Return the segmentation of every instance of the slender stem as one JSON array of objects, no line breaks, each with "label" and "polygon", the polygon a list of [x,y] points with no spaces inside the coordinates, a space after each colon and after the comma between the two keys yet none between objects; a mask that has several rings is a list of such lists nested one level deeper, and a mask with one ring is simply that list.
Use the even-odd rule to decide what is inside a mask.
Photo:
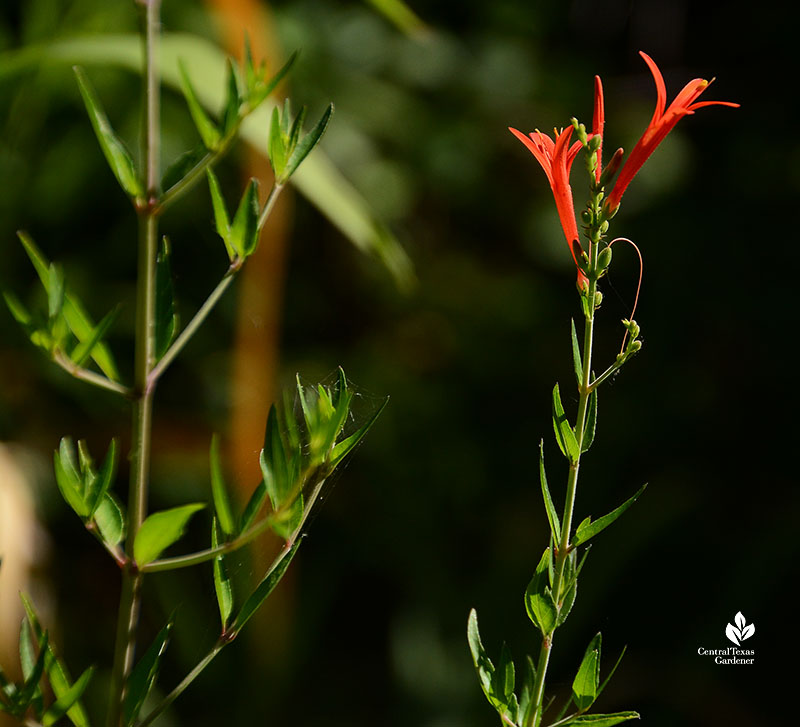
[{"label": "slender stem", "polygon": [[260,215],[258,222],[258,229],[260,230],[265,224],[284,185],[273,182],[270,192]]},{"label": "slender stem", "polygon": [[229,641],[218,641],[215,645],[209,652],[187,675],[143,720],[138,723],[137,727],[147,727],[171,705],[199,675],[210,663]]},{"label": "slender stem", "polygon": [[[143,3],[144,45],[145,63],[143,157],[145,161],[144,179],[147,192],[146,204],[139,210],[139,219],[134,392],[131,470],[127,524],[127,551],[130,556],[137,533],[146,516],[150,461],[153,398],[154,388],[150,385],[149,376],[154,362],[155,342],[155,291],[158,227],[156,203],[160,173],[159,157],[160,153],[158,41],[160,26],[160,0],[147,0]],[[111,678],[111,690],[106,727],[119,727],[127,683],[133,665],[136,632],[141,602],[142,575],[130,560],[123,570],[114,659]]]},{"label": "slender stem", "polygon": [[196,313],[192,319],[182,331],[164,355],[152,369],[149,374],[150,386],[154,385],[166,369],[177,356],[201,325],[232,282],[236,274],[242,266],[240,261],[231,265],[219,283]]},{"label": "slender stem", "polygon": [[[575,432],[575,437],[578,444],[578,454],[576,460],[570,463],[561,533],[561,541],[557,545],[555,569],[552,592],[559,613],[563,602],[561,595],[561,590],[566,561],[569,554],[572,524],[576,495],[582,445],[585,431],[589,398],[591,391],[591,368],[594,326],[594,302],[597,289],[597,281],[593,276],[590,280],[588,294],[588,314],[585,319],[582,370],[582,379],[579,388],[579,401]],[[532,701],[535,707],[525,727],[539,727],[542,719],[545,681],[553,640],[552,633],[543,638],[533,690]],[[596,268],[596,260],[599,246],[594,244],[592,251],[592,267]]]},{"label": "slender stem", "polygon": [[112,380],[103,375],[77,365],[62,352],[58,351],[54,355],[53,360],[69,374],[78,379],[93,385],[118,394],[129,399],[133,394],[132,390],[128,387]]}]

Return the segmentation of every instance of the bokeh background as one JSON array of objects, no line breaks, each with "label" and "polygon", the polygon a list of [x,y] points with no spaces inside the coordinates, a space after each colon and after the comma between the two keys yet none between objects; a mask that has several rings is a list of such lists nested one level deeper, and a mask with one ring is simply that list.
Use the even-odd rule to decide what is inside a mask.
[{"label": "bokeh background", "polygon": [[[407,251],[416,282],[400,286],[378,258],[361,253],[301,194],[287,193],[246,280],[230,293],[158,388],[153,503],[158,507],[209,497],[207,446],[212,431],[223,433],[231,475],[244,492],[255,485],[256,457],[269,399],[296,374],[318,381],[342,365],[357,387],[365,413],[389,394],[390,404],[329,495],[289,576],[253,628],[215,662],[159,724],[478,727],[497,719],[478,688],[464,638],[467,612],[478,608],[485,643],[495,655],[505,639],[518,660],[539,648],[521,596],[547,538],[536,473],[537,443],[544,436],[552,487],[565,480],[549,421],[549,390],[570,381],[569,318],[579,316],[573,273],[544,174],[505,127],[551,129],[574,116],[591,121],[592,76],[599,72],[606,87],[607,148],[631,147],[652,114],[655,88],[637,50],[652,54],[664,72],[671,99],[689,78],[719,76],[705,97],[740,102],[742,109],[709,108],[681,122],[635,180],[611,229],[638,242],[646,261],[638,318],[645,349],[600,396],[598,437],[583,467],[577,514],[603,515],[648,481],[646,496],[592,548],[575,609],[554,648],[551,686],[564,698],[587,642],[602,629],[608,666],[625,643],[629,651],[597,708],[639,710],[647,726],[764,725],[787,715],[793,698],[782,687],[783,664],[793,657],[791,587],[797,576],[793,329],[796,276],[792,247],[800,162],[796,130],[796,12],[682,0],[463,1],[458,7],[422,0],[411,3],[420,20],[390,17],[379,0],[293,0],[274,3],[164,0],[164,30],[197,33],[234,52],[245,26],[274,64],[299,47],[302,55],[284,91],[318,115],[332,99],[338,109],[322,148]],[[29,0],[3,3],[0,18],[0,286],[34,302],[37,281],[14,233],[22,227],[58,262],[95,317],[124,302],[111,340],[120,361],[131,358],[135,219],[97,149],[67,62],[40,62],[43,49],[64,38],[136,31],[133,4],[119,0]],[[20,586],[34,593],[73,672],[110,660],[118,587],[115,569],[61,502],[50,469],[51,451],[63,434],[85,439],[100,454],[112,434],[128,442],[129,413],[113,396],[85,388],[39,357],[7,312],[0,311],[0,387],[2,603],[7,612]],[[162,677],[164,688],[176,683],[216,638],[216,615],[209,568],[149,580],[142,633],[153,634],[177,605],[178,623]],[[207,192],[201,187],[173,209],[163,223],[173,242],[175,283],[185,322],[225,270],[224,250],[214,234]],[[599,355],[612,356],[634,296],[638,265],[633,253],[619,246],[600,316]],[[114,125],[136,147],[139,80],[130,70],[89,65]],[[755,625],[756,666],[718,666],[696,649],[725,647],[724,627],[739,610]],[[165,157],[197,141],[180,96],[168,89],[164,95]],[[230,200],[238,194],[246,174],[265,165],[241,145],[220,169]],[[255,579],[276,542],[266,542],[234,562],[240,593]],[[86,701],[99,721],[105,692],[101,671]],[[18,626],[14,613],[1,627],[12,647]],[[189,536],[201,548],[204,529]]]}]

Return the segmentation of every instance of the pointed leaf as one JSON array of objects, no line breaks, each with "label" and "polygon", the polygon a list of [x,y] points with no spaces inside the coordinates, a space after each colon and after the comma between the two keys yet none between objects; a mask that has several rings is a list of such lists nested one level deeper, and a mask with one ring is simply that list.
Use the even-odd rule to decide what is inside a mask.
[{"label": "pointed leaf", "polygon": [[[305,119],[307,115],[307,107],[303,106],[295,119],[292,123],[288,136],[287,148],[290,158],[292,153],[295,149],[299,141]],[[288,115],[284,118],[288,119]]]},{"label": "pointed leaf", "polygon": [[540,481],[544,503],[553,539],[556,543],[560,542],[561,536],[561,527],[559,517],[555,508],[548,486],[545,468],[543,445],[543,440],[540,440],[540,459],[539,463]]},{"label": "pointed leaf", "polygon": [[551,556],[549,548],[545,550],[525,593],[525,606],[530,619],[541,631],[544,637],[550,635],[555,628],[558,613],[548,583],[548,573]]},{"label": "pointed leaf", "polygon": [[591,391],[589,396],[586,426],[583,436],[581,446],[581,452],[585,452],[589,450],[594,440],[596,430],[597,414],[597,402],[598,394],[597,387]]},{"label": "pointed leaf", "polygon": [[[78,300],[74,298],[67,292],[65,298],[62,312],[69,327],[78,340],[82,342],[91,339],[96,328]],[[45,290],[49,292],[49,262],[41,252],[27,233],[19,230],[18,236],[40,279]],[[106,376],[114,381],[119,381],[119,374],[110,352],[105,344],[99,343],[92,348],[91,356]]]},{"label": "pointed leaf", "polygon": [[482,689],[492,705],[495,706],[495,701],[493,698],[492,686],[495,669],[481,641],[476,610],[473,608],[470,612],[468,620],[468,627],[467,631],[468,641],[473,660]]},{"label": "pointed leaf", "polygon": [[65,283],[63,269],[52,262],[49,267],[49,285],[47,286],[48,298],[48,317],[52,320],[58,317],[61,313],[63,307],[65,296]]},{"label": "pointed leaf", "polygon": [[23,326],[26,330],[32,325],[33,321],[31,314],[27,310],[18,297],[9,291],[4,291],[3,294],[6,304],[15,320]]},{"label": "pointed leaf", "polygon": [[553,427],[557,442],[561,451],[568,460],[573,463],[577,461],[579,457],[579,447],[574,432],[567,419],[560,396],[559,385],[556,384],[553,391]]},{"label": "pointed leaf", "polygon": [[222,239],[225,245],[230,260],[233,261],[237,255],[231,244],[230,239],[231,235],[230,224],[226,207],[217,178],[209,166],[206,171],[211,195],[215,221],[216,231]]},{"label": "pointed leaf", "polygon": [[275,106],[272,113],[268,143],[268,156],[276,179],[283,178],[287,157],[286,141],[284,139],[281,129],[281,123],[280,112],[277,106]]},{"label": "pointed leaf", "polygon": [[236,635],[273,591],[284,575],[296,553],[302,541],[299,537],[290,547],[284,549],[274,562],[264,578],[247,599],[240,610],[228,632]]},{"label": "pointed leaf", "polygon": [[110,167],[125,192],[132,198],[142,197],[144,193],[142,186],[131,156],[123,144],[116,136],[101,105],[100,101],[85,72],[80,66],[73,66],[82,97],[99,143]]},{"label": "pointed leaf", "polygon": [[617,713],[603,714],[580,715],[563,724],[576,725],[589,725],[592,727],[610,727],[632,719],[639,719],[640,715],[634,711],[626,711]]},{"label": "pointed leaf", "polygon": [[81,697],[85,691],[94,672],[94,667],[90,667],[85,670],[72,687],[62,694],[48,709],[45,713],[42,722],[43,727],[51,727],[69,711],[77,702]]},{"label": "pointed leaf", "polygon": [[589,644],[572,685],[572,695],[574,703],[580,712],[584,712],[589,709],[597,697],[599,684],[600,661],[602,637],[599,632]]},{"label": "pointed leaf", "polygon": [[131,673],[127,685],[127,690],[123,704],[123,724],[128,727],[135,722],[141,709],[157,678],[162,658],[167,647],[175,616],[174,612]]},{"label": "pointed leaf", "polygon": [[[515,702],[514,690],[515,684],[515,668],[510,651],[504,642],[501,651],[498,666],[495,672],[493,683],[494,692],[498,697],[502,697],[504,704],[508,705],[513,698]],[[516,713],[511,717],[516,720]]]},{"label": "pointed leaf", "polygon": [[37,653],[33,641],[30,623],[26,620],[21,621],[19,640],[19,646],[20,664],[24,680],[28,681],[33,673],[37,659]]},{"label": "pointed leaf", "polygon": [[239,525],[238,532],[241,533],[247,530],[255,519],[263,504],[267,496],[267,488],[262,480],[257,486],[251,496],[242,514]]},{"label": "pointed leaf", "polygon": [[103,498],[108,491],[116,475],[117,457],[117,444],[116,439],[112,439],[107,453],[102,466],[96,476],[94,477],[86,494],[86,498],[89,509],[89,517],[93,516],[100,505]]},{"label": "pointed leaf", "polygon": [[74,451],[71,439],[64,437],[61,441],[59,450],[54,453],[54,467],[57,484],[62,495],[69,506],[82,518],[87,518],[90,509],[84,500],[82,479],[79,475],[74,457]]},{"label": "pointed leaf", "polygon": [[646,483],[638,492],[613,511],[593,522],[588,519],[584,520],[577,528],[572,545],[576,546],[586,542],[613,523],[618,518],[636,501],[647,487]]},{"label": "pointed leaf", "polygon": [[[298,54],[295,50],[291,55],[285,64],[274,74],[270,80],[265,82],[259,80],[258,85],[254,86],[255,90],[250,99],[250,105],[254,108],[261,104],[272,92],[281,81],[286,76],[296,60]],[[259,85],[263,82],[263,86]]]},{"label": "pointed leaf", "polygon": [[583,363],[575,326],[574,319],[571,319],[571,333],[572,347],[573,361],[577,384],[582,385],[583,371]]},{"label": "pointed leaf", "polygon": [[121,308],[117,306],[108,313],[98,324],[93,330],[90,337],[78,343],[73,350],[70,356],[71,360],[78,366],[83,366],[92,355],[96,347],[99,346],[103,338],[115,321]]},{"label": "pointed leaf", "polygon": [[176,185],[181,182],[202,160],[205,164],[208,160],[204,158],[210,154],[202,143],[200,143],[192,149],[184,152],[177,157],[174,161],[170,163],[163,175],[161,182],[161,187],[169,192]]},{"label": "pointed leaf", "polygon": [[202,503],[196,503],[173,508],[152,514],[143,522],[136,536],[134,543],[134,557],[138,566],[142,566],[155,560],[162,552],[180,539],[190,518],[198,511],[206,506]]},{"label": "pointed leaf", "polygon": [[[224,633],[229,621],[233,608],[233,595],[232,584],[228,575],[224,559],[224,555],[221,554],[214,558],[213,565],[213,572],[215,587],[221,620],[222,631]],[[219,544],[216,519],[215,517],[212,522],[212,548],[217,548]]]},{"label": "pointed leaf", "polygon": [[36,699],[37,695],[40,691],[40,682],[45,670],[49,638],[46,630],[39,640],[39,653],[28,674],[22,687],[19,691],[17,698],[20,705],[30,705]]},{"label": "pointed leaf", "polygon": [[94,515],[94,520],[103,540],[111,546],[116,546],[124,540],[126,531],[125,518],[120,505],[117,501],[110,493],[106,492],[100,500]]},{"label": "pointed leaf", "polygon": [[373,425],[388,403],[389,397],[387,396],[372,416],[356,432],[335,444],[332,450],[328,461],[331,470],[340,464],[343,459],[350,454]]},{"label": "pointed leaf", "polygon": [[180,75],[181,88],[189,109],[190,114],[206,149],[213,151],[218,149],[221,138],[220,133],[213,121],[209,117],[200,103],[183,62],[179,60],[178,64]]},{"label": "pointed leaf", "polygon": [[177,334],[179,322],[174,299],[174,293],[170,259],[170,246],[168,238],[164,236],[156,259],[156,299],[155,322],[155,354],[157,361],[165,354]]},{"label": "pointed leaf", "polygon": [[608,674],[605,679],[599,687],[597,691],[597,697],[599,697],[612,677],[616,671],[628,647],[624,646],[618,658],[613,667]]},{"label": "pointed leaf", "polygon": [[239,113],[241,102],[241,95],[239,89],[239,83],[236,69],[231,59],[228,59],[227,94],[221,122],[222,135],[226,136],[233,131],[239,120]]},{"label": "pointed leaf", "polygon": [[306,157],[319,142],[326,129],[334,109],[332,102],[326,110],[321,118],[310,132],[298,142],[286,163],[286,167],[281,178],[282,182],[288,180]]},{"label": "pointed leaf", "polygon": [[240,258],[246,258],[254,252],[258,244],[259,232],[258,223],[260,212],[258,193],[258,181],[253,178],[249,182],[238,207],[231,226],[230,243]]},{"label": "pointed leaf", "polygon": [[215,433],[211,439],[210,454],[210,462],[212,493],[216,512],[222,532],[228,537],[235,532],[235,522],[230,505],[219,453],[219,438]]}]

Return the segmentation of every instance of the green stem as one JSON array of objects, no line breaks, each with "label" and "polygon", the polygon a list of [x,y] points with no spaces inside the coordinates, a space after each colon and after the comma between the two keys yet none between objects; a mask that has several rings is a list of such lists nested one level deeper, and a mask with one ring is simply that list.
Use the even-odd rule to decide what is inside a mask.
[{"label": "green stem", "polygon": [[150,385],[154,386],[159,378],[188,342],[203,323],[208,315],[233,281],[234,277],[241,267],[241,260],[231,265],[219,283],[196,313],[192,319],[181,332],[164,355],[152,369],[149,375]]},{"label": "green stem", "polygon": [[[160,27],[160,0],[147,0],[143,3],[144,47],[145,64],[143,157],[145,161],[144,179],[147,197],[146,203],[139,211],[139,222],[133,422],[130,483],[127,522],[127,553],[131,554],[137,533],[146,516],[150,462],[153,398],[154,390],[149,380],[155,353],[155,292],[158,225],[155,203],[158,193],[160,143],[159,102],[158,37]],[[116,727],[120,724],[128,677],[133,667],[135,640],[141,601],[142,575],[131,561],[123,570],[115,649],[111,678],[111,689],[106,727]]]},{"label": "green stem", "polygon": [[70,358],[60,351],[56,351],[53,357],[54,362],[57,364],[73,377],[103,389],[119,394],[124,397],[129,398],[134,394],[130,388],[112,380],[103,375],[77,365]]},{"label": "green stem", "polygon": [[[575,431],[575,435],[578,445],[578,454],[576,460],[570,463],[563,517],[561,521],[561,541],[557,544],[555,570],[552,590],[559,612],[563,602],[560,592],[564,575],[566,561],[570,550],[570,541],[582,447],[586,424],[589,398],[591,391],[591,367],[594,329],[594,302],[597,289],[597,281],[593,277],[589,282],[588,299],[589,303],[588,308],[589,314],[585,319],[582,359],[582,378],[579,388],[579,403]],[[545,680],[553,641],[553,633],[544,637],[540,651],[536,677],[534,684],[532,700],[535,707],[525,727],[539,727],[542,718]],[[592,249],[592,267],[595,268],[599,245],[594,245]]]},{"label": "green stem", "polygon": [[270,190],[270,192],[263,208],[258,221],[258,229],[261,230],[266,222],[284,185],[274,182]]},{"label": "green stem", "polygon": [[138,723],[137,727],[147,727],[171,705],[199,675],[210,663],[229,641],[218,641],[211,650],[187,675],[142,721]]}]

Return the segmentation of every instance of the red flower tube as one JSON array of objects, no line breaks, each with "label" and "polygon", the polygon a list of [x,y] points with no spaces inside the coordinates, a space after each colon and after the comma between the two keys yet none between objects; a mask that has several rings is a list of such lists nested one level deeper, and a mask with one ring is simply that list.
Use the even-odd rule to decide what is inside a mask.
[{"label": "red flower tube", "polygon": [[627,187],[644,163],[682,117],[691,114],[696,110],[705,106],[718,105],[738,107],[736,103],[717,101],[695,102],[711,82],[703,79],[694,79],[686,84],[666,110],[666,89],[662,74],[653,60],[641,50],[640,54],[649,67],[654,78],[657,92],[657,104],[651,121],[622,167],[618,178],[606,202],[609,212],[615,212]]},{"label": "red flower tube", "polygon": [[573,127],[568,127],[560,132],[555,140],[537,130],[526,135],[516,129],[509,127],[510,131],[528,148],[543,168],[551,187],[563,231],[578,271],[578,287],[582,289],[588,285],[588,280],[579,265],[578,255],[581,250],[571,187],[569,183],[569,174],[575,158],[582,147],[581,142],[577,141],[570,146],[569,142],[573,131]]}]

